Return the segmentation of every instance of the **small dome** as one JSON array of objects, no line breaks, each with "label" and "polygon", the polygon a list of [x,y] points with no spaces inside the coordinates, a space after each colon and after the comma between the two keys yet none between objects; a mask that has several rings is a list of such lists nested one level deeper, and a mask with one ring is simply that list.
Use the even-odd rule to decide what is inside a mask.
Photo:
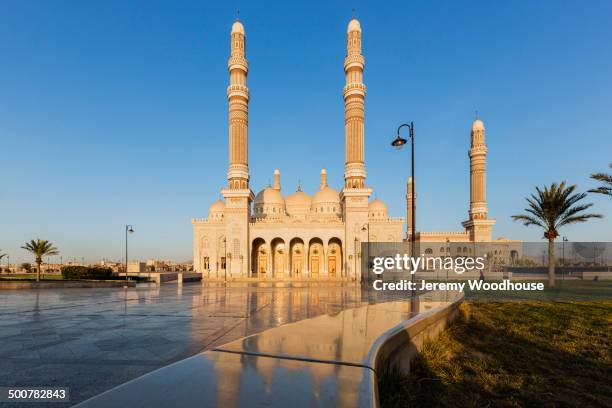
[{"label": "small dome", "polygon": [[347,33],[354,31],[358,31],[361,32],[361,29],[359,21],[357,19],[353,18],[348,24]]},{"label": "small dome", "polygon": [[387,218],[387,206],[382,200],[376,199],[369,203],[368,208],[369,218],[373,219],[376,218]]},{"label": "small dome", "polygon": [[245,32],[244,27],[240,21],[235,21],[232,26],[231,33],[238,33],[245,34]]},{"label": "small dome", "polygon": [[484,123],[478,118],[473,122],[472,127],[472,131],[482,130],[483,131],[485,130],[484,125]]},{"label": "small dome", "polygon": [[265,214],[271,214],[280,215],[284,213],[285,209],[285,201],[280,191],[271,187],[267,187],[258,193],[255,199],[254,204],[255,216],[259,216]]},{"label": "small dome", "polygon": [[223,215],[226,207],[224,201],[220,200],[217,200],[209,207],[208,216],[209,219],[219,219],[223,218]]},{"label": "small dome", "polygon": [[315,193],[312,199],[311,211],[315,213],[329,213],[338,214],[341,212],[340,199],[339,193],[334,189],[330,187],[326,186]]},{"label": "small dome", "polygon": [[387,208],[385,204],[382,200],[378,199],[376,199],[370,202],[368,207],[370,211],[374,210],[375,211],[387,211]]},{"label": "small dome", "polygon": [[312,199],[309,195],[300,190],[299,190],[286,197],[285,203],[286,201],[286,209],[289,215],[293,216],[298,215],[304,215],[309,213],[311,207]]}]

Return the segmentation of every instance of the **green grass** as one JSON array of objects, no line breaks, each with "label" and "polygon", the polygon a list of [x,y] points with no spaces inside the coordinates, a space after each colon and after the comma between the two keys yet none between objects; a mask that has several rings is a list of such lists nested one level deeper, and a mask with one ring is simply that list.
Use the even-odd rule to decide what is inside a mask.
[{"label": "green grass", "polygon": [[[474,301],[485,300],[498,300],[503,301],[507,300],[536,301],[579,301],[612,300],[612,280],[606,280],[595,281],[591,280],[561,280],[557,279],[555,288],[548,288],[546,282],[542,281],[530,281],[533,282],[543,282],[545,285],[545,291],[469,291],[466,286],[465,296],[466,300]],[[524,281],[513,280],[513,282],[528,282]],[[498,281],[488,281],[491,282],[500,282]]]},{"label": "green grass", "polygon": [[420,355],[414,363],[410,375],[404,377],[397,375],[382,379],[379,390],[383,407],[572,407],[612,407],[612,301],[563,303],[562,302],[467,302],[461,306],[461,314],[455,323],[437,339],[426,343]]}]

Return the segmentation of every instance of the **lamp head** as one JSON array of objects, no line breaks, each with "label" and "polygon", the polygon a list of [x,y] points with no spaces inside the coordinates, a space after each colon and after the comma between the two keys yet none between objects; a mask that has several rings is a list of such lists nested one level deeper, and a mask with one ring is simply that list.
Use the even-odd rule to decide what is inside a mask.
[{"label": "lamp head", "polygon": [[407,144],[407,140],[402,138],[399,134],[398,134],[391,144],[392,146],[398,148],[396,149],[401,149],[403,145]]},{"label": "lamp head", "polygon": [[127,232],[128,231],[129,233],[133,233],[134,231],[133,227],[132,226],[128,226]]}]

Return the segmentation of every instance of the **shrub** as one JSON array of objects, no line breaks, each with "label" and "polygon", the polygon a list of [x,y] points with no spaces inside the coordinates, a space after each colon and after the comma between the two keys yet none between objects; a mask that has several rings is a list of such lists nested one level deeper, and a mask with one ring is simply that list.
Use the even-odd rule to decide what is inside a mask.
[{"label": "shrub", "polygon": [[62,266],[61,272],[63,279],[86,279],[103,280],[111,278],[112,274],[112,270],[110,268],[100,267],[74,266]]}]

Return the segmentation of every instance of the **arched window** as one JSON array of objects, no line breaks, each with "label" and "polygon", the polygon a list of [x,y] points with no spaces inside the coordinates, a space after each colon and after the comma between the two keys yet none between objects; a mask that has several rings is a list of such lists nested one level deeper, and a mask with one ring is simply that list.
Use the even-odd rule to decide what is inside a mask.
[{"label": "arched window", "polygon": [[431,248],[427,248],[425,251],[425,254],[433,254],[433,250]]}]

